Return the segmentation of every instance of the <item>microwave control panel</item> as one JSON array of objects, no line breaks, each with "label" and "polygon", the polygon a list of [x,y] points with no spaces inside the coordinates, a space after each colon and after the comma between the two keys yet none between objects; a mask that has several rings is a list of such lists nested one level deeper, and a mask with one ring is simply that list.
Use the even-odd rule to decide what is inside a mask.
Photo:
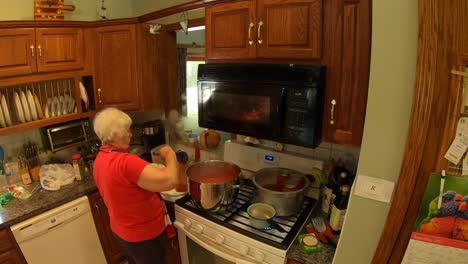
[{"label": "microwave control panel", "polygon": [[291,144],[306,145],[311,146],[315,146],[319,143],[311,140],[317,138],[315,133],[320,133],[320,127],[316,125],[321,123],[319,109],[317,102],[319,102],[318,96],[318,89],[311,87],[309,88],[291,88],[287,90],[284,135],[285,139]]}]

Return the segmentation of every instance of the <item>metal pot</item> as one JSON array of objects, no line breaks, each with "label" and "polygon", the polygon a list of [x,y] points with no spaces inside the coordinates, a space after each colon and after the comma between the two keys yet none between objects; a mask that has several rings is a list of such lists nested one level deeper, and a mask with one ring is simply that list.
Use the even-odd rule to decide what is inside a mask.
[{"label": "metal pot", "polygon": [[239,178],[241,171],[237,165],[228,162],[217,160],[210,160],[191,164],[186,170],[186,174],[188,178],[188,189],[191,195],[193,201],[196,206],[203,210],[210,211],[217,211],[225,209],[236,199],[239,188]]},{"label": "metal pot", "polygon": [[288,216],[299,212],[303,205],[303,202],[305,191],[309,184],[309,181],[305,175],[299,172],[290,169],[274,167],[275,168],[263,168],[254,174],[253,181],[257,189],[257,194],[255,198],[255,202],[270,204],[275,208],[278,216]]}]

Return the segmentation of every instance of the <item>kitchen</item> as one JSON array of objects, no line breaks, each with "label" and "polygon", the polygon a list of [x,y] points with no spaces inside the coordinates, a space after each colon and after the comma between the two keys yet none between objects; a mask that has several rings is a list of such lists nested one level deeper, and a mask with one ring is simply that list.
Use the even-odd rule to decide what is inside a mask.
[{"label": "kitchen", "polygon": [[[364,174],[395,181],[399,171],[404,145],[405,134],[408,127],[413,89],[416,55],[417,25],[417,8],[416,3],[407,3],[403,1],[388,3],[379,2],[373,2],[372,62],[367,106],[366,121],[360,154],[358,173]],[[352,195],[349,212],[335,259],[336,263],[343,263],[352,259],[354,263],[369,263],[374,254],[374,250],[368,250],[376,247],[390,205]],[[165,6],[153,6],[155,1],[139,1],[133,4],[127,3],[118,3],[109,1],[107,10],[111,18],[130,17],[146,14],[150,10],[155,10],[181,3],[181,1],[171,1]],[[0,18],[6,20],[31,19],[32,4],[13,3],[10,9],[1,9]],[[70,4],[77,4],[77,12],[72,15],[81,14],[83,17],[71,18],[75,20],[95,20],[94,15],[99,7],[94,3],[83,1],[78,4],[70,0]],[[17,140],[24,141],[25,135],[20,133],[9,136],[2,136],[2,144]],[[393,102],[399,102],[398,114],[394,114],[395,108]],[[399,14],[400,20],[393,20],[392,13]],[[398,43],[392,42],[393,39],[400,39]],[[366,231],[362,231],[362,226],[366,226]],[[86,13],[82,10],[94,10]],[[385,153],[380,152],[385,148]],[[384,134],[385,140],[381,139]],[[374,158],[379,155],[379,159]],[[392,72],[391,76],[387,73]]]}]

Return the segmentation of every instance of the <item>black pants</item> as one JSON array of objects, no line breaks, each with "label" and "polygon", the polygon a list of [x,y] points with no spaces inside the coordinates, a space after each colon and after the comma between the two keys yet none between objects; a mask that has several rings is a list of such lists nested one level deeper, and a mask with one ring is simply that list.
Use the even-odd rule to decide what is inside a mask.
[{"label": "black pants", "polygon": [[160,264],[158,263],[166,264],[166,251],[165,249],[167,241],[166,234],[163,232],[162,234],[155,238],[149,240],[138,242],[128,242],[122,239],[114,233],[114,235],[124,250],[128,260],[128,264]]}]

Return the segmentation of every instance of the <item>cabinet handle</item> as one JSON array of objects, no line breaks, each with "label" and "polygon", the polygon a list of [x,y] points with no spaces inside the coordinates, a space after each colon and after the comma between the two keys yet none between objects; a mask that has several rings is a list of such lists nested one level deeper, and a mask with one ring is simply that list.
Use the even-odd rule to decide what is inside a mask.
[{"label": "cabinet handle", "polygon": [[42,56],[42,49],[40,45],[37,47],[39,54],[40,59]]},{"label": "cabinet handle", "polygon": [[101,92],[102,92],[101,88],[98,88],[98,100],[100,104],[102,103]]},{"label": "cabinet handle", "polygon": [[31,56],[34,57],[35,57],[35,52],[34,45],[32,45],[30,46],[31,52]]},{"label": "cabinet handle", "polygon": [[252,21],[249,25],[248,34],[248,39],[249,45],[252,45],[253,44],[253,40],[251,38],[251,31],[254,26],[254,24]]},{"label": "cabinet handle", "polygon": [[263,25],[263,23],[261,20],[258,24],[257,35],[258,43],[261,44],[263,43],[263,41],[261,37],[261,29]]},{"label": "cabinet handle", "polygon": [[330,124],[333,125],[335,124],[335,118],[334,116],[335,106],[337,103],[335,99],[334,98],[331,102],[331,115]]},{"label": "cabinet handle", "polygon": [[94,204],[94,205],[96,209],[98,215],[101,215],[100,209],[97,203]]}]

